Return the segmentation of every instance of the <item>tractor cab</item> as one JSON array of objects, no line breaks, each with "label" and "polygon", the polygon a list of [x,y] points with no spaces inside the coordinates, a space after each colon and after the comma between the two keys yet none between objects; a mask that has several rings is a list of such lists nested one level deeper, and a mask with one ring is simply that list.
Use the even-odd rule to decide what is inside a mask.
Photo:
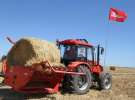
[{"label": "tractor cab", "polygon": [[71,62],[76,61],[81,61],[85,62],[89,61],[93,62],[94,65],[94,62],[98,62],[96,63],[99,64],[99,56],[101,53],[101,51],[103,52],[103,47],[102,50],[101,49],[101,48],[99,45],[96,53],[95,51],[95,47],[93,45],[89,44],[87,40],[85,39],[69,39],[67,40],[61,41],[57,41],[57,44],[58,46],[61,51],[61,58],[62,64],[63,62],[66,66],[67,65]]}]

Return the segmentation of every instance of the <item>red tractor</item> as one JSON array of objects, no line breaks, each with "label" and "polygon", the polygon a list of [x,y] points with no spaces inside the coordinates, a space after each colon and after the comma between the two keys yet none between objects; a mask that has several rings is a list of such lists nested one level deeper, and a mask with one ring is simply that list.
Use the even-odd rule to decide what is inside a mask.
[{"label": "red tractor", "polygon": [[[61,51],[61,63],[65,65],[65,67],[53,66],[52,66],[46,61],[36,64],[32,65],[32,67],[14,66],[9,66],[6,62],[6,58],[3,64],[4,72],[4,76],[5,78],[4,83],[7,85],[11,86],[13,90],[20,92],[29,93],[40,93],[38,92],[47,93],[52,93],[59,92],[60,87],[62,88],[61,89],[79,94],[83,94],[88,92],[89,90],[93,85],[93,84],[98,83],[98,87],[101,89],[110,89],[112,85],[112,78],[110,74],[103,71],[103,67],[99,64],[100,62],[100,55],[102,55],[104,50],[102,46],[101,48],[99,44],[97,47],[95,47],[87,42],[89,41],[83,39],[70,39],[62,41],[57,41],[57,45],[58,47]],[[35,68],[34,66],[40,66],[40,69],[44,70],[43,72],[36,69]]]}]

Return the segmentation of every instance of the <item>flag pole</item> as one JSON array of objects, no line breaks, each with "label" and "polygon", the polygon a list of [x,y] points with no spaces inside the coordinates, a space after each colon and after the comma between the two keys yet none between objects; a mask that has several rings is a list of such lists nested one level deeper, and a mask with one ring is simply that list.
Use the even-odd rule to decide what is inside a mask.
[{"label": "flag pole", "polygon": [[[105,45],[105,52],[103,65],[106,67],[107,67],[107,63],[106,62],[107,58],[108,46],[108,40],[109,36],[108,32],[109,28],[106,29],[108,29],[106,34]],[[108,18],[110,21],[110,10],[112,9],[109,9],[109,17]],[[108,25],[109,23],[109,21],[107,19],[108,22],[107,21],[107,26],[110,26]],[[108,16],[108,15],[107,14],[107,16]]]},{"label": "flag pole", "polygon": [[105,52],[104,59],[104,63],[103,61],[105,68],[107,66],[106,63],[107,53],[108,41],[106,38],[105,43]]}]

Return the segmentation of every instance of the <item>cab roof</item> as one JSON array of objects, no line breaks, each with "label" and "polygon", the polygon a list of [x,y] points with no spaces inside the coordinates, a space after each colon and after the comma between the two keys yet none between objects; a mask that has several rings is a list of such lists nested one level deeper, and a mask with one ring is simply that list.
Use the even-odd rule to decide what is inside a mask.
[{"label": "cab roof", "polygon": [[94,46],[90,44],[90,42],[89,44],[87,40],[83,39],[66,39],[68,40],[59,41],[59,44],[68,45],[79,45],[91,47]]}]

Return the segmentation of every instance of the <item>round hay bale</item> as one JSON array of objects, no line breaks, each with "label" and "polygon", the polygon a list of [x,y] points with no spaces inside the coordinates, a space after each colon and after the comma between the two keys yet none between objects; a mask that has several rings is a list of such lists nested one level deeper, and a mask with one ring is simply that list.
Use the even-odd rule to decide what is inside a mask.
[{"label": "round hay bale", "polygon": [[2,62],[0,60],[0,72],[2,72]]},{"label": "round hay bale", "polygon": [[50,64],[54,64],[54,62],[56,63],[60,63],[60,52],[56,45],[47,41],[34,38],[23,38],[21,39],[15,43],[16,44],[12,47],[7,56],[7,62],[9,66],[13,66],[17,65],[22,66],[28,66],[28,67],[33,65],[34,64],[42,62],[48,60]]},{"label": "round hay bale", "polygon": [[[0,72],[2,72],[2,62],[0,60]],[[0,82],[1,84],[4,80],[4,78],[2,77],[0,77]]]},{"label": "round hay bale", "polygon": [[115,71],[116,69],[116,67],[114,66],[110,66],[110,70]]}]

